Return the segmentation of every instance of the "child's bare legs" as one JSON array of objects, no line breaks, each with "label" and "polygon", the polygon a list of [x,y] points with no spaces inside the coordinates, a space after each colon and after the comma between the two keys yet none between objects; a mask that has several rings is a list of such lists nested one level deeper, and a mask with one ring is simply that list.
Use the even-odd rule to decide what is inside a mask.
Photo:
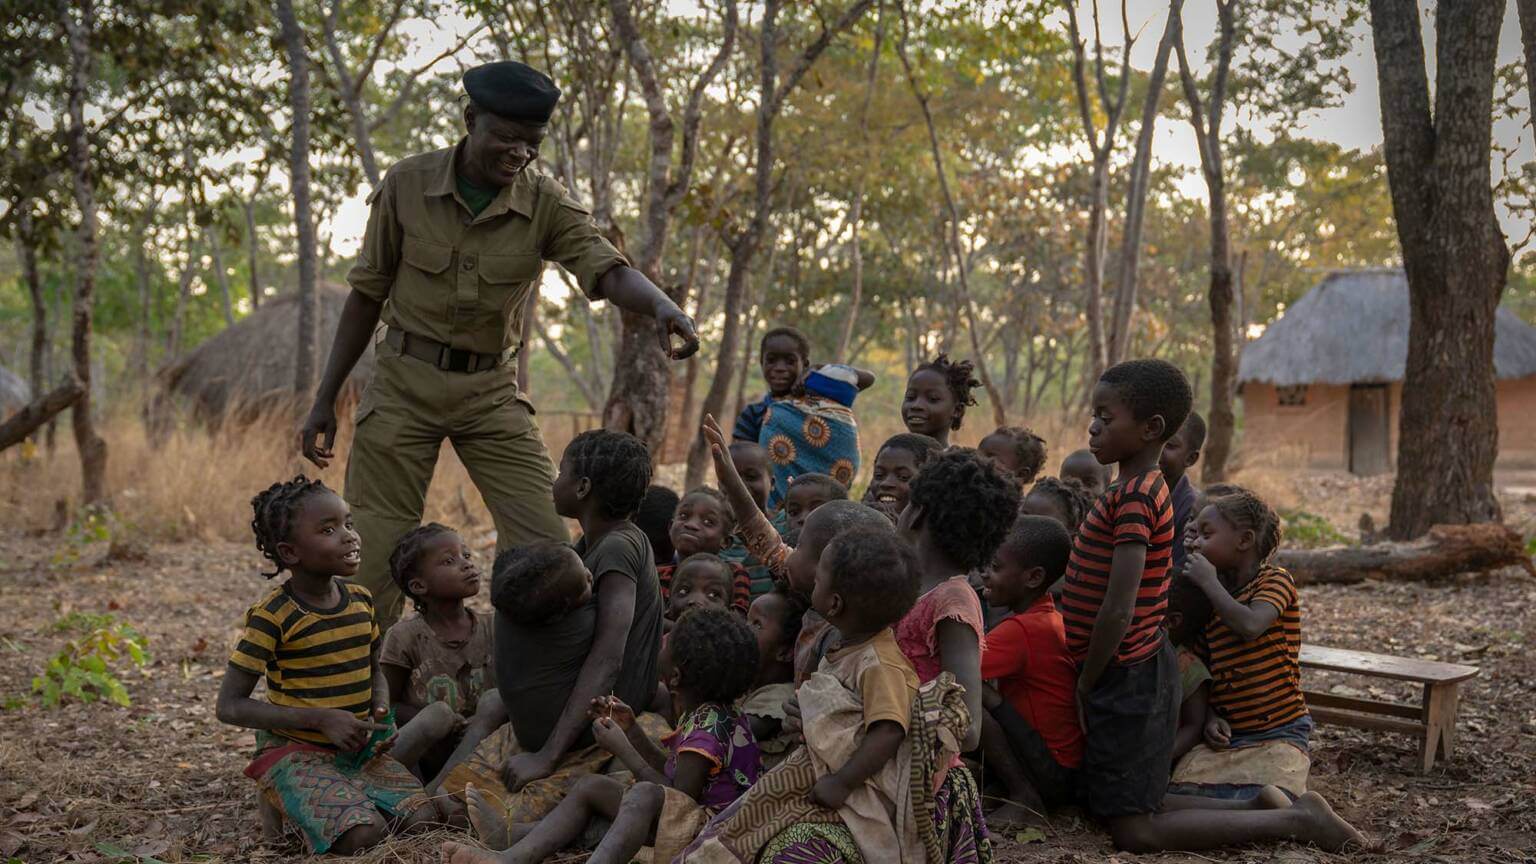
[{"label": "child's bare legs", "polygon": [[444,702],[431,702],[398,730],[390,755],[408,768],[415,769],[417,763],[434,745],[453,734],[457,721],[457,714]]},{"label": "child's bare legs", "polygon": [[1108,821],[1115,847],[1131,852],[1192,851],[1257,842],[1286,840],[1312,844],[1329,851],[1341,851],[1352,844],[1366,845],[1365,837],[1336,814],[1322,797],[1314,793],[1306,793],[1289,808],[1268,810],[1178,809],[1159,813],[1117,817]]},{"label": "child's bare legs", "polygon": [[1008,789],[1008,801],[988,814],[988,821],[999,826],[1010,825],[1039,825],[1044,823],[1045,808],[1041,797],[1016,757],[1003,729],[989,711],[983,711],[981,747],[985,760],[986,769],[996,775]]},{"label": "child's bare legs", "polygon": [[505,813],[499,802],[488,801],[482,791],[468,783],[465,793],[468,821],[475,835],[482,843],[495,850],[506,850],[527,835],[538,824],[534,822],[508,824]]},{"label": "child's bare legs", "polygon": [[483,693],[459,743],[437,775],[426,784],[428,794],[435,794],[452,769],[472,755],[477,745],[508,720],[505,709],[497,691],[493,689]]},{"label": "child's bare legs", "polygon": [[331,846],[328,851],[329,854],[342,856],[353,855],[377,845],[389,835],[381,817],[374,815],[373,820],[368,823],[355,826],[342,834]]},{"label": "child's bare legs", "polygon": [[664,786],[649,782],[640,782],[625,793],[611,826],[590,858],[588,864],[627,864],[642,847],[652,842],[662,809],[665,796]]},{"label": "child's bare legs", "polygon": [[571,790],[558,806],[511,848],[497,855],[451,843],[443,844],[444,859],[453,863],[494,861],[503,864],[538,864],[580,838],[592,818],[599,815],[613,820],[618,814],[625,790],[620,782],[604,775],[585,775],[576,781]]},{"label": "child's bare legs", "polygon": [[1280,788],[1272,785],[1265,785],[1255,798],[1247,799],[1222,799],[1193,795],[1186,795],[1171,793],[1165,796],[1160,812],[1195,809],[1212,810],[1263,810],[1284,809],[1292,806],[1293,802]]}]

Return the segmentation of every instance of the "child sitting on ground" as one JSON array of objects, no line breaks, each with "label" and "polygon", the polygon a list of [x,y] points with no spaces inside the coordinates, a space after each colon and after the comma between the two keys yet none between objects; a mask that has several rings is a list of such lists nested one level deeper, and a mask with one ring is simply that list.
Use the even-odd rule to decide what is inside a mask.
[{"label": "child sitting on ground", "polygon": [[987,688],[981,743],[988,770],[996,773],[1008,790],[1007,802],[988,816],[994,826],[1038,823],[1046,808],[1074,801],[1078,792],[1076,779],[1082,756],[1083,739],[1076,708],[1077,669],[1066,646],[1063,620],[1047,590],[1065,572],[1071,552],[1071,538],[1065,528],[1050,517],[1020,515],[993,557],[984,579],[988,604],[1007,608],[1010,614],[990,630],[981,657],[981,676],[997,686]]},{"label": "child sitting on ground", "polygon": [[674,560],[675,554],[670,538],[672,524],[680,499],[676,492],[664,486],[652,485],[647,489],[634,519],[635,524],[646,536],[651,546],[655,566],[659,567],[671,564]]},{"label": "child sitting on ground", "polygon": [[701,552],[688,557],[674,568],[668,568],[670,572],[666,618],[673,624],[691,609],[705,607],[710,608],[733,609],[733,593],[740,570],[713,553]]},{"label": "child sitting on ground", "polygon": [[[300,477],[274,485],[252,499],[257,548],[275,567],[269,578],[288,572],[291,576],[248,609],[241,638],[231,655],[218,697],[216,716],[226,724],[257,730],[256,756],[244,772],[259,784],[264,802],[298,831],[313,854],[352,854],[381,843],[389,833],[402,833],[443,818],[409,769],[387,754],[394,741],[387,689],[379,665],[379,633],[371,593],[348,579],[358,571],[361,547],[345,502],[319,481]],[[267,682],[267,701],[252,700],[251,693],[264,676]]]},{"label": "child sitting on ground", "polygon": [[877,453],[870,482],[862,502],[887,514],[893,524],[908,504],[910,484],[924,465],[945,448],[938,441],[926,435],[909,433],[901,433],[887,440]]},{"label": "child sitting on ground", "polygon": [[432,523],[409,531],[399,542],[389,558],[390,574],[403,595],[414,604],[419,614],[396,623],[385,636],[379,658],[397,720],[403,727],[392,754],[435,790],[441,775],[457,763],[452,756],[466,757],[478,742],[507,720],[494,687],[491,651],[492,623],[489,615],[468,610],[464,602],[478,594],[481,577],[470,550],[458,534],[444,525]]},{"label": "child sitting on ground", "polygon": [[757,637],[759,663],[752,690],[743,702],[742,711],[748,718],[763,755],[765,768],[770,768],[785,756],[794,742],[794,736],[782,734],[786,714],[783,704],[794,695],[794,649],[807,608],[805,602],[782,585],[775,587],[773,591],[754,600],[748,615],[748,623]]},{"label": "child sitting on ground", "polygon": [[[768,515],[773,526],[783,536],[789,531],[783,509],[769,515],[767,500],[772,487],[772,473],[769,467],[767,451],[758,443],[736,440],[729,444],[729,456],[738,474],[751,492],[752,499],[758,511]],[[720,552],[721,558],[746,568],[751,582],[751,592],[754,600],[772,590],[774,583],[772,575],[766,566],[748,551],[738,531],[731,534],[727,546]]]},{"label": "child sitting on ground", "polygon": [[995,430],[982,439],[977,448],[980,454],[990,459],[1014,476],[1022,491],[1034,482],[1047,457],[1045,440],[1030,430],[1022,427],[1004,426]]},{"label": "child sitting on ground", "polygon": [[792,543],[802,529],[806,520],[813,511],[829,501],[848,499],[847,486],[827,474],[810,473],[793,477],[784,500],[783,511],[786,518],[786,530],[783,535]]},{"label": "child sitting on ground", "polygon": [[1093,390],[1090,442],[1095,457],[1105,464],[1120,463],[1115,485],[1098,499],[1074,543],[1063,598],[1068,645],[1080,664],[1078,697],[1086,731],[1082,779],[1090,812],[1107,821],[1115,846],[1128,851],[1196,850],[1265,840],[1292,839],[1338,850],[1361,837],[1311,792],[1291,808],[1272,810],[1212,809],[1200,798],[1167,794],[1180,699],[1176,656],[1162,629],[1174,534],[1169,491],[1156,465],[1165,442],[1182,424],[1193,400],[1187,379],[1177,368],[1161,360],[1132,360],[1106,369]]},{"label": "child sitting on ground", "polygon": [[[701,554],[719,556],[728,543],[736,524],[730,503],[722,493],[710,487],[702,486],[689,492],[680,500],[671,525],[669,538],[675,554],[675,560],[657,569],[663,601],[670,597],[671,583],[679,561]],[[751,602],[751,579],[745,568],[731,563],[730,605],[744,616]]]},{"label": "child sitting on ground", "polygon": [[1068,455],[1063,461],[1059,469],[1059,477],[1064,481],[1074,481],[1083,486],[1094,500],[1105,493],[1111,482],[1111,470],[1108,464],[1100,464],[1094,452],[1089,449],[1080,449]]},{"label": "child sitting on ground", "polygon": [[859,371],[849,366],[834,363],[811,371],[787,398],[775,401],[764,414],[759,441],[767,450],[774,481],[767,507],[772,510],[782,506],[792,479],[807,474],[828,474],[846,489],[857,475],[860,459],[858,428],[852,407],[860,389]]},{"label": "child sitting on ground", "polygon": [[601,774],[584,775],[551,814],[535,824],[509,826],[507,834],[518,842],[498,856],[450,842],[444,846],[445,859],[456,864],[493,861],[538,864],[580,838],[596,816],[613,821],[588,861],[598,864],[627,864],[644,845],[655,846],[653,860],[670,861],[698,832],[711,816],[728,806],[756,781],[762,764],[747,718],[733,706],[750,688],[758,660],[755,636],[740,617],[725,609],[698,608],[681,617],[666,648],[671,660],[670,689],[675,695],[683,717],[662,750],[643,733],[630,706],[613,697],[593,699],[589,714],[595,739],[636,775],[638,783],[629,790],[617,779]]},{"label": "child sitting on ground", "polygon": [[1212,677],[1202,658],[1204,638],[1203,634],[1211,615],[1211,603],[1202,590],[1183,575],[1176,575],[1170,586],[1165,621],[1170,640],[1176,649],[1180,681],[1181,705],[1172,761],[1176,766],[1183,756],[1203,740],[1208,711],[1210,684]]},{"label": "child sitting on ground", "polygon": [[[1199,494],[1186,472],[1198,462],[1206,433],[1205,421],[1198,413],[1192,411],[1179,430],[1165,445],[1158,464],[1169,486],[1174,514],[1176,536],[1182,538],[1187,527],[1197,514],[1195,507]],[[1173,552],[1174,572],[1180,572],[1184,564],[1186,552],[1184,542],[1175,542]]]},{"label": "child sitting on ground", "polygon": [[971,391],[980,386],[980,381],[973,377],[974,365],[969,361],[953,362],[942,352],[934,359],[919,365],[909,376],[902,402],[902,419],[909,432],[928,436],[939,442],[941,447],[949,447],[951,433],[962,427],[966,407],[977,403]]}]

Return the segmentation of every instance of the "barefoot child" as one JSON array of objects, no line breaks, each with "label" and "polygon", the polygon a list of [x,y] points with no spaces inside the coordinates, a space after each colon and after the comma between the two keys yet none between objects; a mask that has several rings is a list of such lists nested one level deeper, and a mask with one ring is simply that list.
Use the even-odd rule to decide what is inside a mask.
[{"label": "barefoot child", "polygon": [[1077,670],[1066,646],[1063,620],[1047,590],[1064,573],[1071,553],[1071,538],[1064,527],[1049,517],[1020,515],[994,556],[984,580],[989,604],[1007,608],[1010,614],[989,631],[981,657],[981,676],[997,686],[988,688],[981,743],[988,771],[994,771],[1008,789],[1008,802],[987,817],[994,826],[1037,823],[1048,807],[1073,802],[1077,794],[1077,771],[1081,763],[1083,742],[1075,701]]},{"label": "barefoot child", "polygon": [[862,502],[887,514],[893,524],[907,505],[911,481],[929,460],[944,449],[938,441],[926,435],[902,433],[887,440],[878,451],[875,459],[871,481]]},{"label": "barefoot child", "polygon": [[451,756],[462,749],[462,757],[507,718],[495,693],[491,654],[491,618],[467,609],[464,601],[477,595],[482,577],[469,549],[457,533],[443,525],[433,523],[411,530],[401,539],[389,558],[390,574],[403,595],[417,607],[418,615],[402,620],[385,635],[379,661],[388,685],[397,722],[403,724],[392,754],[435,789],[441,773],[451,766]]},{"label": "barefoot child", "polygon": [[[580,775],[603,770],[612,757],[592,743],[586,715],[592,699],[612,694],[638,709],[648,708],[656,687],[664,608],[648,539],[631,520],[651,480],[651,458],[640,440],[622,433],[593,429],[574,438],[562,456],[552,492],[557,513],[578,520],[583,533],[573,549],[541,543],[499,556],[493,576],[492,603],[495,608],[494,659],[498,688],[510,721],[482,742],[472,757],[452,770],[443,787],[456,794],[472,783],[511,822],[535,821],[554,807]],[[579,600],[590,578],[591,598]]]},{"label": "barefoot child", "polygon": [[[657,570],[663,601],[670,597],[671,581],[679,561],[701,554],[717,556],[726,548],[734,530],[736,521],[730,503],[720,491],[703,485],[689,492],[680,500],[672,521],[669,536],[676,558]],[[733,563],[729,603],[744,617],[751,602],[751,579],[744,567]]]},{"label": "barefoot child", "polygon": [[1080,662],[1078,701],[1084,719],[1085,745],[1082,779],[1090,812],[1107,822],[1116,847],[1129,851],[1195,850],[1266,840],[1307,840],[1334,851],[1359,840],[1359,834],[1337,817],[1320,797],[1306,795],[1292,808],[1273,810],[1200,809],[1200,799],[1166,795],[1180,699],[1176,656],[1162,629],[1174,531],[1168,489],[1156,465],[1165,442],[1185,421],[1192,398],[1187,378],[1175,366],[1161,360],[1132,360],[1107,369],[1093,390],[1090,447],[1099,462],[1120,464],[1114,485],[1098,499],[1074,543],[1063,599],[1068,645]]},{"label": "barefoot child", "polygon": [[1047,457],[1045,441],[1028,428],[1005,426],[995,430],[982,439],[977,448],[980,454],[992,460],[1016,478],[1022,490],[1034,482]]},{"label": "barefoot child", "polygon": [[655,846],[653,860],[668,861],[692,839],[710,817],[736,800],[757,778],[762,766],[748,721],[733,705],[749,689],[757,662],[755,637],[740,617],[723,608],[689,610],[678,622],[667,647],[673,670],[668,681],[683,717],[662,750],[643,733],[630,706],[612,697],[594,699],[590,709],[594,738],[635,774],[639,782],[631,789],[612,777],[594,773],[581,778],[553,812],[535,824],[510,827],[509,835],[522,838],[502,854],[489,854],[453,843],[444,844],[445,859],[456,864],[493,861],[538,864],[577,840],[596,816],[613,821],[589,859],[594,864],[627,864],[644,845]]},{"label": "barefoot child", "polygon": [[943,447],[949,447],[951,432],[962,428],[966,407],[977,404],[972,392],[981,382],[973,377],[974,365],[969,361],[951,362],[947,355],[941,353],[935,358],[918,366],[909,376],[901,408],[903,421],[909,432],[934,438]]},{"label": "barefoot child", "polygon": [[[387,754],[393,740],[386,685],[379,664],[379,633],[370,592],[349,580],[358,570],[361,546],[345,502],[320,482],[300,477],[274,485],[252,499],[257,547],[276,568],[267,578],[289,572],[290,576],[249,609],[219,692],[216,713],[222,723],[258,730],[256,756],[244,772],[258,783],[265,803],[298,831],[312,853],[353,854],[382,842],[391,833],[405,832],[440,817],[410,770]],[[263,676],[267,682],[267,701],[253,700],[250,695]]]}]

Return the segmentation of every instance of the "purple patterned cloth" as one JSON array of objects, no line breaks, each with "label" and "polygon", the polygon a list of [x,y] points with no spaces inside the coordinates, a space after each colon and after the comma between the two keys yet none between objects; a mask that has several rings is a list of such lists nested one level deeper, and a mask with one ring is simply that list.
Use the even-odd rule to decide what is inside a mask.
[{"label": "purple patterned cloth", "polygon": [[685,752],[700,754],[713,764],[700,803],[712,812],[717,812],[731,804],[755,783],[762,769],[760,750],[745,715],[715,703],[705,703],[682,718],[677,729],[663,741],[670,752],[663,772],[669,781],[675,777],[678,754]]}]

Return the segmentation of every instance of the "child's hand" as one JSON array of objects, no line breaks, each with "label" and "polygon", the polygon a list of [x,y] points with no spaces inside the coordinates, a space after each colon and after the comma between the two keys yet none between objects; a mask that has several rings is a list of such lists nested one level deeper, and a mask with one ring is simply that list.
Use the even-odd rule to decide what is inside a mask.
[{"label": "child's hand", "polygon": [[504,764],[501,772],[504,787],[510,792],[517,792],[530,783],[547,777],[554,771],[555,761],[546,757],[540,752],[529,753],[525,752],[510,756]]},{"label": "child's hand", "polygon": [[712,415],[706,415],[701,431],[711,451],[717,476],[723,486],[728,478],[734,477],[739,480],[734,464],[729,455],[729,443],[718,422]]},{"label": "child's hand", "polygon": [[588,717],[593,720],[609,719],[623,731],[627,733],[635,724],[635,715],[633,709],[616,696],[597,697],[593,699],[589,707]]},{"label": "child's hand", "polygon": [[783,732],[800,734],[803,728],[803,720],[797,693],[792,693],[785,701],[782,706],[786,714],[782,724]]},{"label": "child's hand", "polygon": [[609,752],[615,755],[628,744],[628,737],[625,730],[612,718],[600,717],[592,723],[592,731],[597,744]]},{"label": "child's hand", "polygon": [[1217,589],[1222,589],[1217,571],[1213,564],[1202,554],[1197,552],[1191,552],[1185,559],[1185,575],[1196,585],[1208,592]]},{"label": "child's hand", "polygon": [[1230,744],[1232,730],[1228,721],[1216,715],[1208,720],[1205,726],[1204,735],[1206,743],[1213,749],[1226,749]]},{"label": "child's hand", "polygon": [[840,808],[846,801],[851,791],[845,783],[835,774],[829,774],[824,776],[816,782],[809,796],[811,803],[824,808],[835,810]]},{"label": "child's hand", "polygon": [[323,734],[332,745],[345,752],[357,752],[363,749],[374,731],[385,727],[379,724],[359,719],[350,712],[342,709],[325,709],[316,722],[315,729]]}]

